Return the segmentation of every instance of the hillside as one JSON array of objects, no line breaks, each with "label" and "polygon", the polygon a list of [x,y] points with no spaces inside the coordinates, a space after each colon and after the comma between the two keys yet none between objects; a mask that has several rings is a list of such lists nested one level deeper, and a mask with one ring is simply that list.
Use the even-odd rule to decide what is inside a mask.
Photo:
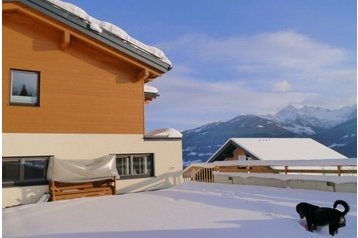
[{"label": "hillside", "polygon": [[189,162],[204,162],[220,147],[230,138],[235,137],[243,137],[247,138],[254,137],[295,137],[295,134],[279,126],[276,122],[254,115],[241,115],[227,122],[218,122],[205,125],[195,129],[183,132],[183,151],[184,163]]},{"label": "hillside", "polygon": [[357,119],[355,118],[333,127],[326,130],[313,136],[312,138],[333,149],[349,157],[357,157],[357,139],[356,135],[357,127]]},{"label": "hillside", "polygon": [[252,115],[240,115],[228,121],[211,123],[194,129],[183,132],[183,149],[184,165],[186,166],[193,162],[204,162],[208,160],[213,153],[225,143],[231,137],[255,138],[259,137],[274,138],[310,137],[349,157],[357,157],[356,138],[357,124],[356,109],[356,105],[353,106],[336,110],[332,110],[316,107],[304,107],[300,109],[290,106],[285,108],[273,115],[266,115],[262,116]]}]

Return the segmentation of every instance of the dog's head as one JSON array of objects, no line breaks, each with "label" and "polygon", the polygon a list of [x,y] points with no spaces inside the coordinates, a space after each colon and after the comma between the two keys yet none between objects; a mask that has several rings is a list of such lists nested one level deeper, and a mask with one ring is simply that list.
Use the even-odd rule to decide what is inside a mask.
[{"label": "dog's head", "polygon": [[299,215],[302,220],[305,216],[304,209],[304,204],[302,203],[300,203],[296,205],[296,211]]}]

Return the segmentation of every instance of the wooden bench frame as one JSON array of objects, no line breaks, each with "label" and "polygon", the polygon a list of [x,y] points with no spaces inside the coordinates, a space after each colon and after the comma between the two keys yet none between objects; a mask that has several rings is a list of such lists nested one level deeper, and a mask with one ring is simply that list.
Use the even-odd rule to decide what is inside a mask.
[{"label": "wooden bench frame", "polygon": [[51,194],[50,201],[56,201],[68,199],[87,197],[91,197],[109,195],[116,195],[116,180],[114,176],[113,178],[109,179],[88,182],[76,183],[71,183],[54,181],[50,181],[49,186],[50,196]]}]

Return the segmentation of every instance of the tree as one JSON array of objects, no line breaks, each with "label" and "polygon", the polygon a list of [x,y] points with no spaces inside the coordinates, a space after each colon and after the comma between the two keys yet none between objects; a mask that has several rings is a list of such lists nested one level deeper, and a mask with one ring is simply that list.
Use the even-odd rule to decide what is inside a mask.
[{"label": "tree", "polygon": [[20,96],[29,96],[28,92],[26,88],[25,84],[23,84],[20,94]]}]

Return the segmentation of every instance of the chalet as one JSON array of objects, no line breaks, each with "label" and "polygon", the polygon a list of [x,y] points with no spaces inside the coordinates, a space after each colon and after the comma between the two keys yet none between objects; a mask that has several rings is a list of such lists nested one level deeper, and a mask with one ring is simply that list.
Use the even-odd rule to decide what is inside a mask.
[{"label": "chalet", "polygon": [[[207,162],[211,163],[219,161],[250,160],[275,161],[299,160],[304,161],[328,160],[331,159],[348,159],[345,156],[325,146],[310,138],[231,138],[216,152],[211,157]],[[272,167],[268,166],[256,167],[257,172],[275,172],[275,166]],[[225,169],[234,172],[243,170],[246,171],[247,167],[241,167],[234,166]]]},{"label": "chalet", "polygon": [[310,138],[230,138],[207,162],[234,160],[272,160],[306,160],[329,159],[342,159],[347,157],[325,146]]},{"label": "chalet", "polygon": [[120,179],[116,181],[116,193],[133,192],[167,187],[180,182],[182,178],[181,134],[177,132],[156,136],[155,132],[146,136],[145,121],[145,106],[159,96],[158,89],[147,85],[153,80],[163,75],[172,68],[172,64],[159,49],[146,45],[131,37],[122,29],[110,23],[97,20],[78,7],[58,0],[3,0],[2,5],[3,20],[2,25],[3,43],[2,74],[3,148],[2,163],[3,207],[29,203],[49,190],[47,175],[49,160],[54,157],[66,160],[88,160],[110,155],[114,156]]}]

